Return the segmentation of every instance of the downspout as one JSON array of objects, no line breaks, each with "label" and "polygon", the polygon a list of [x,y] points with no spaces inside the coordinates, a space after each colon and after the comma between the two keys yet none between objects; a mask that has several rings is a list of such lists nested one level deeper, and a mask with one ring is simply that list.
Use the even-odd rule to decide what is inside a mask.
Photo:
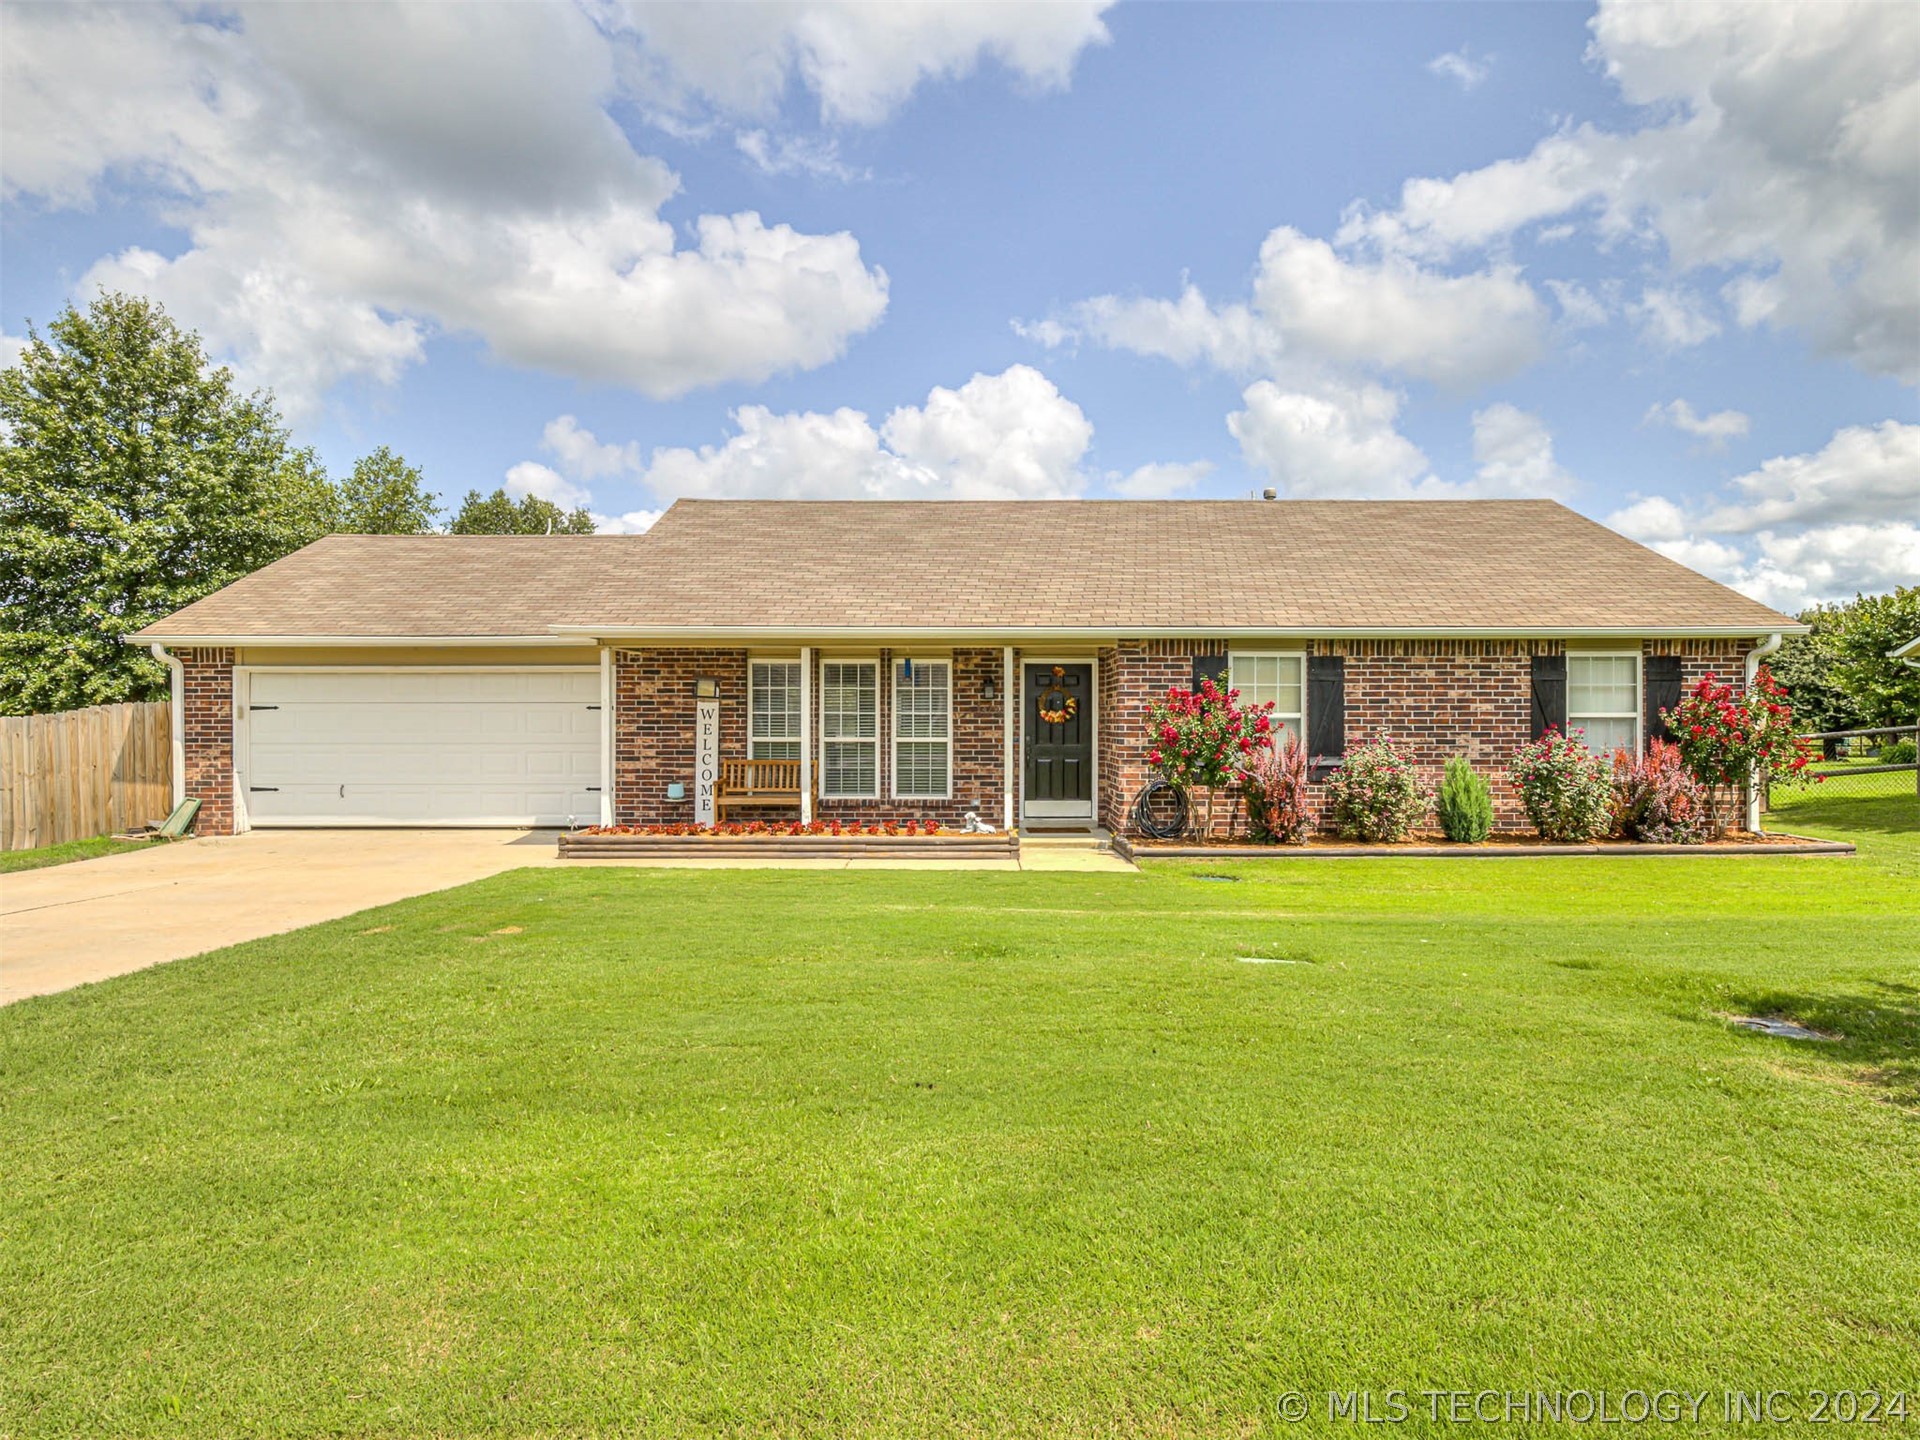
[{"label": "downspout", "polygon": [[177,809],[186,799],[184,728],[184,671],[182,662],[163,645],[156,643],[149,647],[155,658],[168,667],[170,674],[169,715],[172,806]]},{"label": "downspout", "polygon": [[615,690],[612,648],[603,644],[599,650],[600,674],[600,784],[599,822],[603,827],[614,824],[614,791],[616,770],[614,750],[616,731],[614,709]]},{"label": "downspout", "polygon": [[1012,646],[1002,648],[1002,762],[1003,796],[1002,829],[1012,833],[1016,823],[1014,792],[1015,757],[1015,670]]},{"label": "downspout", "polygon": [[[1784,640],[1783,633],[1776,632],[1768,637],[1761,645],[1748,652],[1745,658],[1744,675],[1746,688],[1751,688],[1763,661],[1781,648]],[[1746,828],[1751,832],[1760,834],[1762,822],[1761,795],[1757,771],[1750,771],[1748,778]]]}]

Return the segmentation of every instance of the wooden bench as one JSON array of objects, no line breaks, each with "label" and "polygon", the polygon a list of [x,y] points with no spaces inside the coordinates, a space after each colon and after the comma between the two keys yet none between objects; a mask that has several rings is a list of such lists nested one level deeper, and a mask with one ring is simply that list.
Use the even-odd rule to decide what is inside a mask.
[{"label": "wooden bench", "polygon": [[746,806],[799,806],[802,798],[800,777],[801,765],[799,760],[722,760],[715,790],[714,805],[716,824],[723,823],[728,809]]}]

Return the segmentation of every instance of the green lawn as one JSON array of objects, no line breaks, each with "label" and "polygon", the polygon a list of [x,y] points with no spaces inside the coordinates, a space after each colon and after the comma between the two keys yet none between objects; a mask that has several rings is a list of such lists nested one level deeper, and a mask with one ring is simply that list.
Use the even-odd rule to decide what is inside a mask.
[{"label": "green lawn", "polygon": [[[1920,1387],[1920,833],[1891,814],[1858,826],[1859,858],[1296,861],[1156,868],[1143,875],[531,870],[0,1011],[0,1435],[1223,1435],[1324,1433],[1328,1389],[1684,1387],[1711,1392],[1710,1422],[1729,1388]],[[1787,1014],[1846,1037],[1832,1046],[1782,1041],[1729,1028],[1725,1012]],[[1275,1415],[1285,1392],[1302,1391],[1320,1423],[1287,1427]]]},{"label": "green lawn", "polygon": [[0,852],[0,874],[28,870],[78,861],[145,848],[151,841],[122,841],[109,836],[100,836],[53,845],[22,850]]}]

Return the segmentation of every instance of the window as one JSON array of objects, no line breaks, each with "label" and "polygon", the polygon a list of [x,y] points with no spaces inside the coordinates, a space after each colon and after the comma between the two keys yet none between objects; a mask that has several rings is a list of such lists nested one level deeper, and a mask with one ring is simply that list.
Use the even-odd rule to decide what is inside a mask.
[{"label": "window", "polygon": [[800,698],[801,668],[798,661],[767,662],[754,660],[750,667],[750,719],[748,756],[753,759],[796,760],[800,758],[801,713]]},{"label": "window", "polygon": [[1639,655],[1584,655],[1575,653],[1567,655],[1567,722],[1569,733],[1584,732],[1585,744],[1593,752],[1605,755],[1618,748],[1637,750],[1640,720]]},{"label": "window", "polygon": [[894,795],[899,798],[945,798],[949,795],[951,686],[949,661],[921,662],[902,660],[893,665]]},{"label": "window", "polygon": [[821,666],[821,795],[827,798],[878,798],[878,661],[827,661]]},{"label": "window", "polygon": [[1304,658],[1298,655],[1276,654],[1256,654],[1235,652],[1230,656],[1229,688],[1238,690],[1242,706],[1274,703],[1271,716],[1277,744],[1285,744],[1281,732],[1291,733],[1304,746]]}]

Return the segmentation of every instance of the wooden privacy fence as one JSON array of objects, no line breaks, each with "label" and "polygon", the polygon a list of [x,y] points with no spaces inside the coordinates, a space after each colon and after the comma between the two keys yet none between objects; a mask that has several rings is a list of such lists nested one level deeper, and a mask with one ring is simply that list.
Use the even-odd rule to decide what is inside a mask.
[{"label": "wooden privacy fence", "polygon": [[25,849],[121,831],[165,818],[171,807],[171,744],[169,707],[165,702],[116,704],[45,715],[0,718],[0,851]]}]

